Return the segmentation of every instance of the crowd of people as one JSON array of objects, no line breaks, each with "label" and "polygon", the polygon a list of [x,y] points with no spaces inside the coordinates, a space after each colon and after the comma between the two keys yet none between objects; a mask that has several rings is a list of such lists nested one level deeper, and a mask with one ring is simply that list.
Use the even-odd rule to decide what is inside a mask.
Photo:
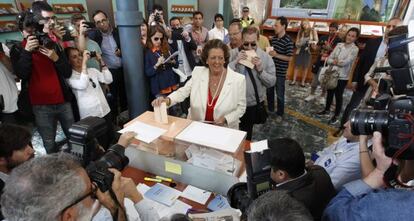
[{"label": "crowd of people", "polygon": [[[275,184],[273,190],[261,196],[251,204],[246,213],[247,220],[409,220],[414,198],[411,188],[386,188],[384,177],[390,166],[404,187],[414,181],[412,159],[392,159],[385,154],[382,135],[377,132],[370,136],[352,134],[349,112],[357,107],[373,106],[369,101],[381,95],[380,81],[389,78],[387,74],[374,72],[374,68],[388,66],[387,47],[389,37],[408,33],[407,26],[402,26],[400,18],[391,18],[387,23],[383,37],[367,41],[352,74],[354,64],[361,48],[356,43],[360,34],[358,28],[351,28],[342,34],[338,30],[338,23],[332,22],[329,26],[329,35],[319,36],[307,20],[302,21],[296,41],[287,34],[288,20],[284,16],[276,18],[273,37],[269,39],[262,35],[254,19],[249,16],[249,7],[243,7],[241,19],[233,19],[228,27],[224,27],[224,16],[218,13],[214,17],[214,27],[210,30],[204,26],[204,15],[201,11],[194,12],[192,23],[186,24],[177,17],[170,18],[167,25],[162,7],[155,5],[152,12],[139,27],[140,37],[136,42],[144,47],[144,73],[147,78],[154,108],[166,102],[170,114],[210,124],[247,131],[247,140],[252,140],[254,124],[265,124],[269,112],[276,115],[277,122],[283,121],[284,111],[286,75],[291,61],[295,59],[295,71],[290,85],[294,86],[301,72],[301,86],[306,87],[308,68],[313,73],[310,94],[304,101],[319,99],[325,103],[325,109],[315,114],[328,116],[335,98],[335,110],[329,122],[334,124],[340,120],[340,127],[336,133],[339,138],[336,142],[306,159],[302,148],[297,141],[287,138],[269,140],[271,172],[270,178]],[[127,220],[127,215],[122,204],[125,198],[131,199],[142,221],[160,220],[153,205],[138,192],[132,180],[121,176],[119,171],[110,168],[113,178],[111,193],[101,191],[89,178],[82,166],[68,154],[60,153],[55,140],[58,121],[67,138],[73,122],[92,116],[104,119],[108,130],[98,141],[106,150],[113,144],[128,147],[136,133],[123,133],[116,142],[114,130],[117,116],[128,108],[122,62],[122,51],[118,29],[112,26],[106,12],[97,10],[89,23],[82,14],[72,15],[71,22],[74,28],[70,32],[70,40],[63,40],[68,31],[57,20],[52,7],[44,1],[35,1],[30,10],[20,13],[16,21],[23,36],[21,44],[14,45],[9,52],[0,51],[0,94],[4,97],[5,106],[0,115],[0,164],[1,210],[6,220]],[[31,131],[20,125],[22,119],[32,118],[48,155],[34,157]],[[344,90],[351,76],[353,94],[341,117]],[[177,214],[166,220],[190,220],[185,214]],[[337,74],[333,83],[326,81],[327,72]],[[312,54],[316,51],[318,55],[315,63],[311,65]],[[17,88],[15,82],[17,78],[21,80],[21,92]],[[322,88],[320,97],[316,95],[318,84]]]}]

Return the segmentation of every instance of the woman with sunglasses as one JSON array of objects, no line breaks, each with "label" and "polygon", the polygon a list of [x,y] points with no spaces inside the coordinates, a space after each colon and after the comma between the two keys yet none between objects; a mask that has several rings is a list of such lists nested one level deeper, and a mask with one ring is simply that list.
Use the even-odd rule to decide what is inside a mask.
[{"label": "woman with sunglasses", "polygon": [[[72,75],[67,81],[72,90],[72,91],[76,98],[77,102],[77,107],[79,111],[80,119],[83,119],[90,116],[100,117],[105,119],[107,126],[107,133],[104,138],[98,139],[104,148],[108,147],[113,138],[112,113],[100,84],[111,84],[113,80],[111,72],[110,72],[99,53],[92,53],[86,50],[84,50],[83,55],[77,48],[67,47],[65,52],[72,67]],[[87,68],[87,62],[91,57],[91,53],[95,56],[101,67],[101,71],[95,68]]]},{"label": "woman with sunglasses", "polygon": [[171,55],[167,37],[163,27],[157,25],[155,26],[151,26],[147,37],[145,57],[145,74],[150,78],[150,84],[151,92],[154,97],[166,96],[178,89],[179,78],[177,74],[175,74],[172,68],[178,68],[178,62],[173,58],[168,61],[165,60]]},{"label": "woman with sunglasses", "polygon": [[189,119],[231,128],[238,129],[239,125],[239,118],[244,114],[246,106],[246,85],[244,76],[227,67],[230,56],[228,46],[220,40],[216,39],[207,42],[202,52],[201,57],[204,67],[199,66],[194,68],[191,79],[183,87],[166,97],[160,97],[152,102],[152,106],[159,106],[163,101],[170,107],[185,100],[188,97],[190,97],[190,107],[188,117]]}]

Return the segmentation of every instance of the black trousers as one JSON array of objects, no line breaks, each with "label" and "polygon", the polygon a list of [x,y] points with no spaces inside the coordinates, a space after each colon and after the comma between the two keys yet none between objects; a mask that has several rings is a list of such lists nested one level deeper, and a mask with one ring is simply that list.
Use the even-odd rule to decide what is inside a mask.
[{"label": "black trousers", "polygon": [[333,101],[333,97],[335,96],[336,103],[335,112],[335,116],[338,117],[340,113],[342,106],[343,98],[343,94],[348,81],[349,80],[338,80],[338,83],[336,88],[335,89],[327,90],[327,98],[326,102],[325,111],[329,111],[331,105]]},{"label": "black trousers", "polygon": [[254,123],[253,122],[252,116],[255,114],[256,114],[254,106],[249,106],[251,107],[246,107],[246,110],[244,114],[240,119],[239,129],[243,131],[247,132],[247,134],[246,139],[250,141],[251,141],[252,137]]},{"label": "black trousers", "polygon": [[353,93],[349,102],[347,105],[341,118],[340,127],[344,127],[343,126],[349,119],[349,118],[351,111],[355,109],[360,103],[364,97],[367,90],[367,88],[363,88],[362,90],[358,90]]},{"label": "black trousers", "polygon": [[109,113],[102,118],[106,121],[106,129],[107,129],[105,134],[97,138],[100,145],[106,150],[110,147],[110,145],[114,143],[115,133],[113,123],[113,116],[111,112]]},{"label": "black trousers", "polygon": [[111,73],[113,78],[113,82],[110,86],[110,91],[112,95],[112,100],[108,100],[108,102],[115,117],[119,114],[119,113],[128,109],[128,105],[125,87],[125,82],[124,77],[123,68],[118,68],[116,69],[109,69]]}]

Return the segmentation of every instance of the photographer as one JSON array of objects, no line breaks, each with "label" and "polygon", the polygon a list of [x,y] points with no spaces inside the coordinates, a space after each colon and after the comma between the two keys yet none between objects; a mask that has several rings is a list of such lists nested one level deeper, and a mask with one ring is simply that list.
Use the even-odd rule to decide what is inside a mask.
[{"label": "photographer", "polygon": [[158,25],[162,26],[166,32],[168,31],[167,26],[164,20],[163,11],[163,10],[162,6],[155,4],[154,4],[152,9],[152,13],[150,15],[148,19],[148,22],[149,26],[153,26]]},{"label": "photographer", "polygon": [[[138,192],[135,185],[131,179],[121,177],[121,175],[117,170],[109,169],[114,175],[112,185],[112,191],[116,197],[112,198],[108,191],[102,193],[95,183],[91,182],[85,169],[68,154],[63,153],[43,156],[31,160],[14,169],[6,183],[3,195],[1,200],[2,210],[7,220],[11,221],[18,220],[32,220],[34,221],[45,220],[51,221],[56,220],[92,220],[109,220],[112,215],[113,220],[123,221],[127,220],[123,204],[125,196],[133,201],[142,221],[154,221],[159,219],[157,212]],[[105,213],[102,209],[98,212],[100,204],[110,211],[110,215]],[[135,133],[128,133],[130,139]],[[124,145],[128,145],[127,141]]]},{"label": "photographer", "polygon": [[[384,185],[384,174],[392,164],[393,160],[386,156],[382,142],[382,136],[380,132],[375,132],[373,138],[373,155],[376,161],[377,166],[365,178],[346,184],[344,189],[330,202],[324,213],[322,220],[408,220],[412,220],[412,212],[414,209],[414,193],[411,189],[383,189]],[[413,171],[414,165],[414,160],[399,160],[398,164],[401,171],[400,176],[402,183],[408,183],[414,179]]]},{"label": "photographer", "polygon": [[37,128],[42,138],[45,149],[49,154],[58,151],[55,147],[56,121],[59,121],[67,138],[69,136],[68,130],[74,121],[70,100],[73,96],[70,90],[64,81],[71,76],[72,72],[70,65],[61,47],[50,39],[43,31],[48,30],[49,23],[53,23],[54,14],[50,6],[46,4],[41,10],[41,16],[49,21],[43,25],[43,30],[38,20],[36,15],[30,12],[22,12],[17,18],[17,22],[24,38],[21,46],[13,47],[10,54],[14,70],[18,77],[22,79],[22,85],[28,85],[28,93],[30,104],[32,108]]},{"label": "photographer", "polygon": [[[77,104],[79,109],[80,119],[83,119],[90,116],[100,117],[105,119],[107,128],[107,133],[101,143],[106,150],[112,141],[114,132],[112,123],[113,117],[109,105],[101,88],[100,84],[110,84],[112,81],[112,75],[106,66],[99,54],[93,53],[91,56],[91,52],[84,50],[83,55],[78,49],[69,47],[65,49],[66,54],[73,69],[72,76],[68,79],[68,83],[72,89],[77,101]],[[87,68],[87,62],[91,59],[92,55],[96,57],[102,67],[102,72],[94,68]]]},{"label": "photographer", "polygon": [[319,166],[315,166],[305,167],[305,157],[302,149],[296,141],[288,138],[282,138],[269,141],[269,147],[271,155],[271,159],[270,163],[271,169],[271,178],[276,184],[275,190],[285,190],[291,196],[305,205],[315,220],[319,221],[326,206],[333,197],[335,196],[336,192],[329,176],[323,168]]}]

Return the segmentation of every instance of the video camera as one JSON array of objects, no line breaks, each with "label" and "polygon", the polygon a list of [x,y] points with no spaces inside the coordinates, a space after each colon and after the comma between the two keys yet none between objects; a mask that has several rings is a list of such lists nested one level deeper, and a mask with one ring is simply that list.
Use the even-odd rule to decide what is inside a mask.
[{"label": "video camera", "polygon": [[383,133],[384,140],[385,154],[390,157],[407,160],[414,160],[414,80],[413,65],[409,58],[414,59],[414,53],[409,51],[410,42],[414,41],[414,37],[408,37],[408,33],[389,37],[388,59],[391,67],[375,69],[375,72],[386,72],[392,77],[392,81],[381,87],[380,96],[374,99],[372,103],[373,109],[358,109],[353,111],[350,116],[352,134],[357,135],[370,135],[377,131]]},{"label": "video camera", "polygon": [[85,168],[91,180],[91,181],[96,183],[99,189],[103,192],[105,192],[111,188],[113,179],[113,175],[107,168],[113,168],[119,170],[123,170],[128,165],[129,160],[125,155],[125,148],[119,145],[115,145],[111,147],[105,152],[100,148],[96,137],[98,137],[105,134],[107,128],[105,120],[98,117],[88,117],[73,124],[69,129],[69,147],[66,151],[77,157]]}]

